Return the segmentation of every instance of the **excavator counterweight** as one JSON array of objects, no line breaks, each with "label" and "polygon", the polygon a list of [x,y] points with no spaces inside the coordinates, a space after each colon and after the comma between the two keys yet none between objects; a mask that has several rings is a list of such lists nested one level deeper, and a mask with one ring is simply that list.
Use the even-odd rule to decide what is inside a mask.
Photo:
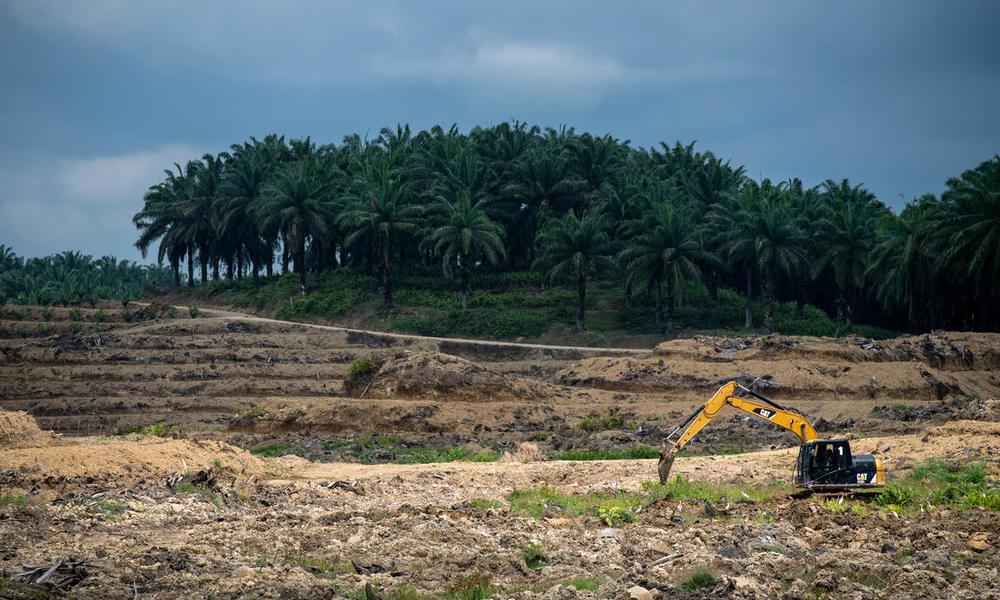
[{"label": "excavator counterweight", "polygon": [[812,423],[798,410],[780,405],[766,397],[735,382],[730,382],[720,388],[712,398],[688,417],[668,435],[659,453],[658,474],[661,483],[666,484],[677,453],[689,442],[727,406],[731,406],[790,431],[799,439],[800,449],[795,468],[795,483],[798,487],[821,491],[838,491],[863,487],[874,487],[884,485],[884,470],[880,461],[870,455],[853,455],[847,439],[820,440]]}]

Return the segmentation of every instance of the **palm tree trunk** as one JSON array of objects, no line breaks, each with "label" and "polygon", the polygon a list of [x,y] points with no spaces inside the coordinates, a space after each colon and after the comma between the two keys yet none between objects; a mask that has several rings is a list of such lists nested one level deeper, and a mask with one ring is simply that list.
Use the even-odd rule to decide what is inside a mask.
[{"label": "palm tree trunk", "polygon": [[662,283],[661,278],[657,277],[656,282],[655,309],[655,325],[657,333],[662,333],[663,314],[662,307],[663,303],[662,294]]},{"label": "palm tree trunk", "polygon": [[193,288],[195,285],[194,272],[194,268],[193,249],[189,249],[188,252],[187,264],[188,278],[188,287]]},{"label": "palm tree trunk", "polygon": [[174,278],[174,287],[179,288],[181,284],[180,283],[179,258],[174,257],[170,260]]},{"label": "palm tree trunk", "polygon": [[708,272],[708,289],[710,298],[716,305],[719,301],[718,292],[719,287],[718,274],[713,270]]},{"label": "palm tree trunk", "polygon": [[846,305],[845,318],[845,325],[848,330],[852,327],[853,321],[853,316],[855,301],[855,294],[853,290],[848,292],[848,297]]},{"label": "palm tree trunk", "polygon": [[255,287],[259,286],[259,265],[256,259],[252,258],[251,261],[252,272],[252,276]]},{"label": "palm tree trunk", "polygon": [[746,272],[746,293],[745,316],[745,329],[752,329],[752,269],[748,268]]},{"label": "palm tree trunk", "polygon": [[238,251],[236,254],[236,262],[237,266],[236,273],[236,279],[242,279],[244,270],[244,260],[243,253]]},{"label": "palm tree trunk", "polygon": [[675,299],[674,282],[672,277],[668,277],[667,286],[667,316],[665,334],[671,336],[674,334],[674,323],[673,323]]},{"label": "palm tree trunk", "polygon": [[469,286],[469,276],[468,269],[464,266],[465,262],[463,259],[463,264],[460,268],[460,284],[461,288],[460,301],[462,310],[466,310],[468,306]]},{"label": "palm tree trunk", "polygon": [[387,307],[391,307],[393,302],[393,296],[390,266],[388,260],[383,261],[382,270],[382,281],[384,305]]},{"label": "palm tree trunk", "polygon": [[234,278],[233,267],[233,260],[231,256],[226,262],[226,275],[227,279],[231,280]]},{"label": "palm tree trunk", "polygon": [[199,257],[201,276],[201,283],[203,284],[207,283],[208,277],[208,258],[206,253],[202,251],[199,252]]},{"label": "palm tree trunk", "polygon": [[305,294],[306,290],[306,269],[305,256],[306,252],[304,235],[299,242],[295,259],[295,270],[299,273],[300,286],[302,293]]},{"label": "palm tree trunk", "polygon": [[290,259],[288,247],[288,241],[287,237],[283,232],[282,236],[282,256],[281,260],[282,268],[282,275],[286,275],[289,271],[289,263]]},{"label": "palm tree trunk", "polygon": [[217,281],[220,277],[220,259],[215,257],[212,261],[212,279]]},{"label": "palm tree trunk", "polygon": [[768,279],[765,285],[765,295],[766,299],[765,316],[763,324],[763,330],[765,334],[769,334],[773,333],[774,310],[774,284],[771,276],[768,276]]},{"label": "palm tree trunk", "polygon": [[577,276],[578,299],[577,314],[576,318],[578,331],[585,331],[585,316],[586,294],[586,277],[581,273]]}]

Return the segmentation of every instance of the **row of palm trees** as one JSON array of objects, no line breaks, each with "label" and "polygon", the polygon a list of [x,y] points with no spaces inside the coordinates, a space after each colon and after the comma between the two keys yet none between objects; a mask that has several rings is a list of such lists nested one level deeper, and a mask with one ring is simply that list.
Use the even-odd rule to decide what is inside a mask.
[{"label": "row of palm trees", "polygon": [[764,329],[773,327],[775,301],[817,304],[848,324],[858,320],[904,328],[998,328],[1000,296],[991,284],[1000,274],[1000,159],[995,158],[949,182],[944,195],[919,197],[896,216],[861,185],[830,181],[809,189],[796,179],[779,183],[749,180],[742,168],[681,143],[644,149],[614,138],[512,122],[462,133],[455,127],[413,133],[407,125],[384,129],[373,141],[350,135],[340,144],[316,146],[310,139],[290,140],[274,135],[232,146],[230,151],[175,165],[146,195],[134,221],[141,234],[135,244],[144,254],[156,244],[158,260],[169,262],[177,286],[186,262],[187,284],[194,286],[196,264],[201,279],[269,275],[294,269],[305,292],[308,273],[339,267],[377,275],[385,304],[392,305],[396,271],[441,267],[445,276],[458,278],[464,308],[474,272],[542,269],[552,282],[567,281],[577,289],[577,324],[585,326],[587,282],[600,277],[622,283],[629,303],[651,302],[659,329],[672,329],[675,309],[694,282],[703,282],[714,300],[720,287],[738,289],[746,296],[745,326],[753,327],[753,298],[764,299]]},{"label": "row of palm trees", "polygon": [[21,304],[68,304],[81,301],[95,302],[99,299],[115,299],[125,301],[138,298],[147,286],[169,283],[169,272],[165,269],[106,256],[97,259],[74,251],[66,251],[52,256],[37,258],[25,258],[18,255],[8,246],[0,245],[0,304],[9,301]]}]

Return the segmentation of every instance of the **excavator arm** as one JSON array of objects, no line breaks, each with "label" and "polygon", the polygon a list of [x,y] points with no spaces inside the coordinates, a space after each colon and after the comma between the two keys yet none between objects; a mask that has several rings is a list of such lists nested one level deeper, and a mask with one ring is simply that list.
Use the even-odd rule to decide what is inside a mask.
[{"label": "excavator arm", "polygon": [[[660,480],[664,485],[669,477],[669,473],[677,453],[689,442],[728,405],[744,411],[760,419],[777,425],[794,433],[802,444],[818,438],[816,430],[808,420],[796,410],[784,407],[757,393],[735,382],[730,382],[720,388],[710,400],[681,423],[666,439],[660,451],[658,470]],[[673,440],[675,434],[680,435]]]}]

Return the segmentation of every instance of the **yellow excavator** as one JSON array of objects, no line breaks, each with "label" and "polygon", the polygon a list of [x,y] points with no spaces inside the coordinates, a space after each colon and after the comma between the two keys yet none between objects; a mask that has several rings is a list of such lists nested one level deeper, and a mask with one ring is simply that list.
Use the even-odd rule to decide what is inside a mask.
[{"label": "yellow excavator", "polygon": [[750,389],[732,381],[721,387],[711,399],[687,418],[667,437],[659,454],[658,474],[661,483],[666,484],[676,455],[710,422],[728,405],[791,431],[800,441],[799,454],[795,467],[794,484],[800,488],[817,492],[837,492],[884,486],[885,471],[881,461],[871,455],[853,455],[847,439],[819,439],[814,426],[797,410],[783,406]]}]

